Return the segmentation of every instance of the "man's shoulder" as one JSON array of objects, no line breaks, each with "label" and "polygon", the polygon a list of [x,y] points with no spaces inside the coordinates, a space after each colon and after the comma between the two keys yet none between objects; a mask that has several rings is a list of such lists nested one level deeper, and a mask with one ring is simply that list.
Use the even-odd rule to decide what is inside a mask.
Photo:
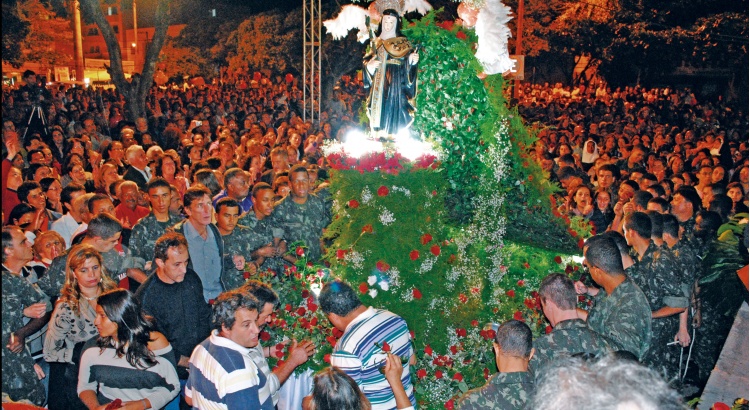
[{"label": "man's shoulder", "polygon": [[526,372],[520,372],[516,373],[499,373],[495,375],[483,386],[469,391],[463,396],[459,400],[457,408],[462,410],[475,409],[523,409],[530,399],[534,389],[533,381],[531,375]]}]

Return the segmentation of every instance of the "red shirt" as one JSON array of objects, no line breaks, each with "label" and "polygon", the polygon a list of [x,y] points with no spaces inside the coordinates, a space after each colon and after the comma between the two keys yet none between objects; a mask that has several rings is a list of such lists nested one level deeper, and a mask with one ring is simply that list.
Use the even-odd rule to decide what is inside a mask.
[{"label": "red shirt", "polygon": [[119,204],[115,209],[115,215],[119,221],[130,228],[132,228],[141,218],[146,216],[150,212],[149,209],[141,206],[136,206],[135,210],[132,210],[123,204]]}]

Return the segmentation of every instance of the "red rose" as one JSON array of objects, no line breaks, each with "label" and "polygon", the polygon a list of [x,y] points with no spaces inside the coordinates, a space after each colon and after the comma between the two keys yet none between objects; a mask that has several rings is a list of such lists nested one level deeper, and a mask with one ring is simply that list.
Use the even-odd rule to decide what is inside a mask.
[{"label": "red rose", "polygon": [[517,282],[517,286],[522,287],[526,284],[525,283],[524,280],[520,280]]},{"label": "red rose", "polygon": [[461,373],[457,373],[453,375],[453,380],[459,381],[459,382],[463,380],[463,377]]},{"label": "red rose", "polygon": [[279,359],[283,358],[284,354],[285,353],[281,350],[277,350],[275,353],[275,356]]},{"label": "red rose", "polygon": [[524,268],[529,269],[530,267],[529,263],[527,262],[526,262],[523,264]]},{"label": "red rose", "polygon": [[431,192],[432,196],[436,196],[437,195],[437,191],[435,190],[434,190]]},{"label": "red rose", "polygon": [[382,196],[380,197],[387,196],[389,193],[389,188],[383,185],[384,186],[380,186],[377,191],[378,196]]},{"label": "red rose", "polygon": [[437,379],[441,379],[443,376],[443,375],[442,371],[438,370],[435,372],[435,376]]},{"label": "red rose", "polygon": [[368,292],[368,285],[366,282],[362,282],[359,286],[359,288],[360,292],[364,294]]},{"label": "red rose", "polygon": [[514,319],[520,321],[524,321],[524,319],[522,313],[520,311],[516,311],[513,316]]},{"label": "red rose", "polygon": [[731,410],[731,408],[726,404],[722,402],[715,402],[713,406],[711,408],[715,410]]},{"label": "red rose", "polygon": [[453,345],[451,346],[450,346],[449,350],[450,350],[453,355],[454,353],[454,355],[458,353],[458,349],[457,346]]},{"label": "red rose", "polygon": [[331,354],[326,354],[323,359],[324,361],[325,362],[330,364],[331,362]]},{"label": "red rose", "polygon": [[260,338],[262,341],[266,341],[270,340],[271,336],[268,332],[264,331],[263,330],[260,334]]},{"label": "red rose", "polygon": [[533,181],[533,175],[529,175],[528,178],[529,181]]},{"label": "red rose", "polygon": [[515,291],[511,289],[511,290],[506,291],[506,295],[510,297],[515,297]]},{"label": "red rose", "polygon": [[446,402],[444,406],[446,410],[454,410],[455,406],[455,401],[456,400],[452,399],[447,402]]},{"label": "red rose", "polygon": [[420,255],[418,251],[416,250],[412,250],[409,255],[410,259],[414,261],[418,259]]},{"label": "red rose", "polygon": [[574,270],[574,269],[571,265],[567,265],[565,269],[565,273],[568,274],[572,273]]},{"label": "red rose", "polygon": [[582,238],[578,240],[577,244],[580,249],[583,249],[584,246],[584,242]]},{"label": "red rose", "polygon": [[336,328],[333,328],[332,331],[333,336],[337,338],[337,339],[343,336],[343,332],[340,330]]},{"label": "red rose", "polygon": [[478,320],[474,319],[476,320],[472,320],[471,325],[474,327],[478,326],[479,323]]},{"label": "red rose", "polygon": [[346,250],[344,250],[340,249],[336,251],[336,258],[339,259],[344,259],[344,258],[346,254]]},{"label": "red rose", "polygon": [[554,261],[558,264],[561,264],[562,263],[562,259],[559,255],[554,257]]},{"label": "red rose", "polygon": [[304,316],[306,312],[306,310],[302,307],[301,307],[297,309],[296,314],[299,316]]},{"label": "red rose", "polygon": [[335,346],[337,341],[333,336],[330,336],[326,337],[326,339],[331,345],[331,346]]},{"label": "red rose", "polygon": [[456,37],[461,40],[466,40],[467,36],[466,35],[463,31],[460,31],[456,33]]},{"label": "red rose", "polygon": [[491,329],[490,329],[486,331],[487,338],[488,340],[493,339],[496,337],[496,333],[495,330]]},{"label": "red rose", "polygon": [[468,299],[464,294],[460,294],[459,296],[459,300],[463,303],[465,303],[469,300]]},{"label": "red rose", "polygon": [[424,349],[425,354],[432,356],[433,354],[433,349],[428,345],[426,345]]},{"label": "red rose", "polygon": [[435,256],[439,256],[441,252],[441,248],[437,245],[433,245],[430,249],[431,253]]},{"label": "red rose", "polygon": [[420,369],[418,370],[417,370],[416,374],[419,379],[422,379],[426,377],[427,375],[427,373],[425,369]]},{"label": "red rose", "polygon": [[362,228],[362,232],[365,233],[373,233],[373,227],[371,224],[367,224]]},{"label": "red rose", "polygon": [[547,334],[551,333],[553,329],[552,326],[548,325],[547,325],[545,329],[545,333]]},{"label": "red rose", "polygon": [[418,300],[422,298],[422,294],[419,290],[415,288],[412,293],[413,293],[413,297]]},{"label": "red rose", "polygon": [[359,207],[359,205],[360,205],[358,201],[354,199],[353,199],[348,202],[349,209],[350,208],[355,209]]},{"label": "red rose", "polygon": [[298,246],[295,252],[298,256],[303,256],[304,254],[304,248]]},{"label": "red rose", "polygon": [[250,278],[251,274],[252,273],[245,271],[247,272],[243,272],[243,278],[246,280]]},{"label": "red rose", "polygon": [[484,368],[483,371],[484,378],[487,379],[489,378],[489,370],[488,368]]},{"label": "red rose", "polygon": [[458,328],[457,330],[456,328],[456,333],[458,337],[465,337],[467,336],[467,332],[466,329],[462,328]]},{"label": "red rose", "polygon": [[424,245],[432,241],[433,237],[429,233],[425,233],[421,238],[421,243]]},{"label": "red rose", "polygon": [[317,311],[318,307],[319,306],[313,303],[308,303],[307,306],[308,310],[314,313],[315,312]]},{"label": "red rose", "polygon": [[304,298],[308,298],[309,296],[309,291],[306,289],[305,289],[301,292],[301,296]]},{"label": "red rose", "polygon": [[388,271],[390,268],[389,264],[383,261],[379,261],[376,263],[376,267],[379,271],[384,272]]},{"label": "red rose", "polygon": [[474,294],[478,294],[480,292],[480,288],[478,287],[472,287],[471,289],[471,293]]},{"label": "red rose", "polygon": [[285,306],[285,310],[289,312],[293,311],[292,310],[292,308],[291,304],[286,304]]},{"label": "red rose", "polygon": [[527,297],[524,301],[524,305],[525,304],[527,308],[532,309],[536,308],[535,307],[535,303],[534,299],[528,298]]},{"label": "red rose", "polygon": [[382,344],[382,350],[385,352],[390,352],[391,350],[391,348],[388,343],[384,341]]}]

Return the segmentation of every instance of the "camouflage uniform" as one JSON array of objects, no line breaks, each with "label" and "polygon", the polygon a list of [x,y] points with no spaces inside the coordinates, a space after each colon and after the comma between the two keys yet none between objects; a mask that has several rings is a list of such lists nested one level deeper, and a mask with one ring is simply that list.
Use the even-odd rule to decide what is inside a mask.
[{"label": "camouflage uniform", "polygon": [[[244,215],[240,221],[240,223],[248,228],[248,234],[246,239],[247,245],[251,253],[273,242],[275,238],[279,238],[283,237],[283,230],[272,227],[272,219],[268,217],[261,220],[258,220],[254,210]],[[263,271],[271,270],[275,272],[279,275],[283,274],[285,267],[292,265],[280,257],[275,257],[271,258],[265,258],[263,263],[258,270]]]},{"label": "camouflage uniform", "polygon": [[589,312],[588,317],[588,323],[591,328],[612,342],[612,348],[626,350],[632,353],[640,359],[644,357],[649,347],[651,339],[651,311],[646,297],[638,286],[628,277],[608,296],[605,291],[600,291],[595,297],[595,304]]},{"label": "camouflage uniform", "polygon": [[283,199],[275,208],[273,213],[270,217],[272,226],[283,230],[283,238],[289,244],[298,241],[303,241],[308,248],[307,259],[311,261],[318,261],[322,254],[320,243],[322,231],[330,222],[330,215],[323,200],[313,194],[309,194],[306,203],[300,204],[294,202],[291,195]]},{"label": "camouflage uniform", "polygon": [[[655,312],[664,307],[685,308],[689,306],[688,298],[685,292],[687,285],[677,263],[669,251],[651,242],[639,263],[639,273],[647,279],[648,291],[644,292],[649,302],[651,311]],[[676,345],[667,346],[674,338],[679,329],[679,315],[673,315],[652,320],[652,337],[650,349],[643,359],[644,363],[657,371],[668,380],[677,375],[679,367],[679,355],[680,347]]]},{"label": "camouflage uniform", "polygon": [[247,243],[247,240],[250,235],[250,230],[246,227],[238,224],[230,234],[221,236],[225,244],[224,251],[224,268],[222,274],[222,281],[228,290],[237,288],[245,284],[244,271],[236,269],[232,256],[238,255],[243,256],[248,263],[251,259],[250,254],[251,252]]},{"label": "camouflage uniform", "polygon": [[493,409],[501,410],[524,409],[527,402],[533,397],[534,388],[533,379],[531,374],[527,372],[514,372],[510,373],[498,373],[492,376],[484,386],[468,391],[458,400],[457,409],[462,410],[470,410]]},{"label": "camouflage uniform", "polygon": [[34,361],[28,349],[24,348],[22,352],[17,354],[10,351],[6,346],[10,341],[10,334],[24,326],[23,309],[35,303],[42,301],[49,303],[49,298],[36,286],[31,284],[24,278],[9,272],[3,265],[2,275],[2,391],[10,396],[15,401],[27,399],[36,405],[42,406],[46,400],[45,388],[33,369]]},{"label": "camouflage uniform", "polygon": [[133,256],[138,257],[147,262],[154,260],[154,249],[156,240],[165,233],[168,228],[175,225],[183,219],[179,216],[169,214],[169,219],[165,222],[158,222],[152,211],[149,214],[138,221],[132,229],[129,244],[130,249]]},{"label": "camouflage uniform", "polygon": [[580,319],[572,319],[560,322],[554,327],[551,333],[539,337],[534,341],[535,353],[530,362],[530,366],[535,372],[541,370],[553,360],[563,355],[572,355],[582,353],[597,355],[611,350],[610,343],[604,337],[592,330],[586,322]]},{"label": "camouflage uniform", "polygon": [[[131,257],[129,249],[124,246],[122,253],[114,249],[101,254],[103,264],[107,274],[117,283],[126,277],[126,270],[132,268],[143,269],[144,263],[143,259]],[[67,251],[54,259],[47,270],[47,274],[40,279],[38,284],[42,291],[51,297],[58,297],[65,282],[67,257],[69,250]]]}]

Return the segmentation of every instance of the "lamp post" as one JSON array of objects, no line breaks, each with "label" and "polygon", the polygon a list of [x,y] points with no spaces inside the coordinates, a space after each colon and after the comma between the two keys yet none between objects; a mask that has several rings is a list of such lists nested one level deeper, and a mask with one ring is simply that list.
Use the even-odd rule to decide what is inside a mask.
[{"label": "lamp post", "polygon": [[133,12],[133,21],[134,26],[133,30],[134,34],[134,38],[133,40],[135,56],[134,57],[134,70],[137,65],[138,57],[138,51],[139,51],[137,46],[138,42],[138,36],[137,13],[137,7],[136,0],[132,0]]},{"label": "lamp post", "polygon": [[72,2],[73,8],[74,21],[73,22],[74,27],[75,53],[75,65],[76,81],[80,78],[84,78],[84,70],[85,68],[84,63],[82,39],[81,17],[80,10],[80,2],[76,0]]}]

